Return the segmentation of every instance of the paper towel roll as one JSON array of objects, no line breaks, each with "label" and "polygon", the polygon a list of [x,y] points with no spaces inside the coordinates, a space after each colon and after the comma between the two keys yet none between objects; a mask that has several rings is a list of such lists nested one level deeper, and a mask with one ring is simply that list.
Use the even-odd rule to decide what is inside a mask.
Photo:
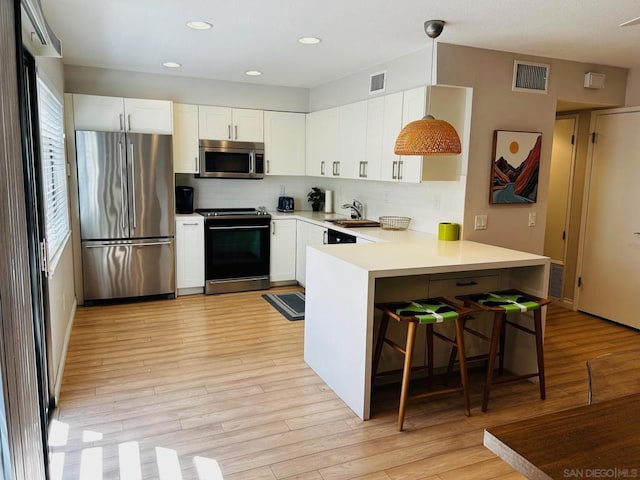
[{"label": "paper towel roll", "polygon": [[333,213],[333,191],[329,190],[325,190],[325,195],[324,212],[327,213]]},{"label": "paper towel roll", "polygon": [[460,225],[455,223],[444,222],[439,224],[438,233],[438,240],[451,241],[459,240],[460,229]]}]

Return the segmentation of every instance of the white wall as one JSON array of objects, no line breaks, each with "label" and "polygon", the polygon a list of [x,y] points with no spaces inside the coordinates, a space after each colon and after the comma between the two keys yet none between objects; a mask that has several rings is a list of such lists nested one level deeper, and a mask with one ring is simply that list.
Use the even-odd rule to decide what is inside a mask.
[{"label": "white wall", "polygon": [[632,69],[629,72],[627,80],[627,85],[625,102],[625,106],[636,106],[640,105],[640,67]]},{"label": "white wall", "polygon": [[171,100],[180,103],[229,106],[241,108],[302,112],[308,112],[308,90],[301,88],[269,86],[204,79],[113,70],[100,68],[73,66],[66,66],[64,70],[66,93],[78,93],[98,95]]}]

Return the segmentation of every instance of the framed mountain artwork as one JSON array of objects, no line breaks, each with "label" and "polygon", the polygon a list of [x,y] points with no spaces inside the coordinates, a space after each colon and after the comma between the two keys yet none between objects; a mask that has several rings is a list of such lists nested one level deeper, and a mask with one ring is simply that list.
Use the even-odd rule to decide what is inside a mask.
[{"label": "framed mountain artwork", "polygon": [[495,204],[512,204],[535,203],[537,199],[539,168],[541,152],[541,144],[542,132],[529,132],[494,130],[492,165],[490,203]]}]

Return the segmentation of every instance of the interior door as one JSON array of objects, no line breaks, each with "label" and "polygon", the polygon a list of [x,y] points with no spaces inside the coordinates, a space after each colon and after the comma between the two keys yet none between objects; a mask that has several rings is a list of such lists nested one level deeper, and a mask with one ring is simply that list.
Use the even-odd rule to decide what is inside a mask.
[{"label": "interior door", "polygon": [[549,185],[548,204],[545,232],[544,254],[552,259],[553,265],[551,270],[550,295],[559,298],[564,298],[563,287],[563,273],[566,257],[567,223],[573,166],[576,116],[556,118],[554,132]]},{"label": "interior door", "polygon": [[596,141],[592,149],[586,217],[583,238],[583,250],[581,266],[581,285],[578,306],[579,310],[638,328],[640,324],[636,302],[640,280],[640,191],[640,162],[637,157],[640,150],[640,110],[622,110],[594,113],[592,123],[595,127]]}]

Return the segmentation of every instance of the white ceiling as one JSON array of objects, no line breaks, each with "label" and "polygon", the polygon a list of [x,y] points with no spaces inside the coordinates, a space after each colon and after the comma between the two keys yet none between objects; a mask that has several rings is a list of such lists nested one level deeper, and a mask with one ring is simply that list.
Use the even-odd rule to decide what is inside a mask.
[{"label": "white ceiling", "polygon": [[[64,63],[70,65],[80,65],[224,80],[308,88],[331,81],[430,46],[432,41],[424,34],[423,24],[426,19],[443,19],[448,23],[439,40],[448,43],[598,64],[625,67],[640,67],[640,25],[619,28],[619,24],[640,16],[640,2],[636,0],[222,0],[41,0],[46,18],[63,45]],[[184,25],[189,20],[203,20],[213,24],[213,29],[195,32]],[[309,35],[319,36],[324,40],[317,47],[297,44],[297,38]],[[177,61],[184,66],[176,71],[160,66],[164,61]],[[264,73],[261,77],[246,77],[244,71],[256,68]]]}]

